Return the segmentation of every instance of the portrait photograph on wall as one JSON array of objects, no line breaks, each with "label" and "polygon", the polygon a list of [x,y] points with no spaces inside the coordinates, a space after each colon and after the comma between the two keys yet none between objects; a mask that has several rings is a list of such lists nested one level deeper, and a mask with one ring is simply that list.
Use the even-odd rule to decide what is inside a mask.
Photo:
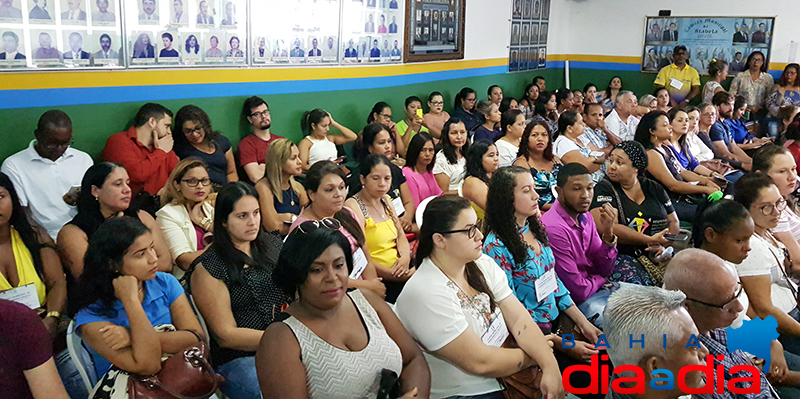
[{"label": "portrait photograph on wall", "polygon": [[[550,0],[513,0],[511,14],[511,26],[509,44],[509,62],[508,67],[510,72],[538,69],[546,67],[546,59],[540,59],[541,54],[546,54],[547,37]],[[544,53],[539,52],[545,49]]]},{"label": "portrait photograph on wall", "polygon": [[448,1],[432,0],[406,0],[406,9],[404,59],[409,62],[416,62],[453,59],[462,59],[464,55],[464,30],[465,0],[452,0]]}]

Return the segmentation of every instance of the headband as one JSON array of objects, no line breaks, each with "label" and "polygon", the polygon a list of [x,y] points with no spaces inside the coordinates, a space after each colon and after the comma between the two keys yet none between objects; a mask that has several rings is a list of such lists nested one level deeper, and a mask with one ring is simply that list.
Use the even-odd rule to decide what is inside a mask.
[{"label": "headband", "polygon": [[627,155],[631,162],[633,167],[643,172],[648,166],[648,157],[641,144],[634,141],[625,141],[616,145],[614,149],[621,149]]}]

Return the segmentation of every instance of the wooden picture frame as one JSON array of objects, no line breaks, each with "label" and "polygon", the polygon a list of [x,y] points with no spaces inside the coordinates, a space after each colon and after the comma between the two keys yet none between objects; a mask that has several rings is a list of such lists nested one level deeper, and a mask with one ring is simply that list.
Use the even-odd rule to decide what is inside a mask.
[{"label": "wooden picture frame", "polygon": [[[464,25],[466,0],[406,0],[405,19],[404,62],[419,62],[460,59],[464,59]],[[443,21],[441,15],[446,12],[448,18]],[[453,20],[450,19],[450,13],[453,13]]]}]

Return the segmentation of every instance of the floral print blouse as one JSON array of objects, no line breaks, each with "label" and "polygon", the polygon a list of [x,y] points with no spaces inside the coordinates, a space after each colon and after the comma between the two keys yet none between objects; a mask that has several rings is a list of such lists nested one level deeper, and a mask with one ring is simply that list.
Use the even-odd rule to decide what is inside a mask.
[{"label": "floral print blouse", "polygon": [[[536,280],[547,272],[555,268],[555,259],[551,248],[540,244],[541,253],[537,254],[531,248],[527,249],[528,257],[526,263],[517,265],[512,254],[494,233],[490,233],[486,238],[483,248],[483,252],[492,257],[502,270],[506,273],[510,287],[516,296],[525,307],[536,323],[541,324],[549,324],[563,311],[575,305],[569,292],[557,276],[557,290],[546,297],[542,302],[538,302],[535,286]],[[530,228],[527,223],[520,233],[524,234]]]}]

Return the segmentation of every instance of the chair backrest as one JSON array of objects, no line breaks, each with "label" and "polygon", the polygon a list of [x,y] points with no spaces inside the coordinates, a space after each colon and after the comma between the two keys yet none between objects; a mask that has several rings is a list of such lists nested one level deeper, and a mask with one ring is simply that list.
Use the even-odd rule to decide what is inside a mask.
[{"label": "chair backrest", "polygon": [[209,331],[205,322],[196,305],[192,295],[187,292],[186,294],[189,300],[191,306],[201,326],[204,336],[204,340],[207,345],[210,345],[210,338]]},{"label": "chair backrest", "polygon": [[83,341],[76,333],[75,320],[71,320],[68,326],[66,338],[68,351],[71,361],[78,371],[82,381],[84,383],[87,392],[91,392],[98,379],[97,378],[93,362],[90,355],[83,345]]}]

